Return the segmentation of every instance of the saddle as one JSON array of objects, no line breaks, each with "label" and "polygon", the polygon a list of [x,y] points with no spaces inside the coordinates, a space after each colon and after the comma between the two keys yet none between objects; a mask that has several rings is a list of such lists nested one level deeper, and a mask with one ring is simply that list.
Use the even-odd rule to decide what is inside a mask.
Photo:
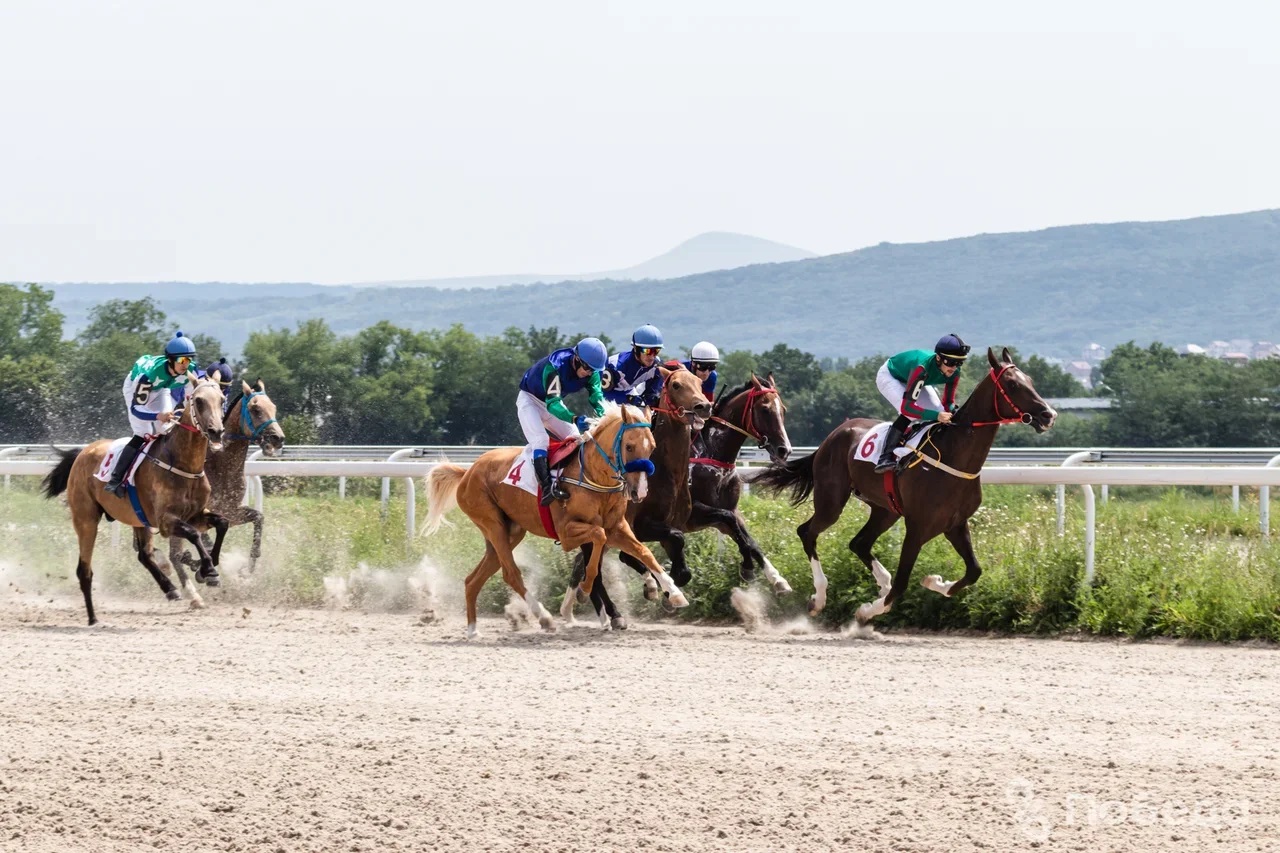
[{"label": "saddle", "polygon": [[563,440],[551,439],[548,448],[548,460],[550,469],[555,470],[562,468],[575,453],[580,443],[578,439],[567,439]]}]

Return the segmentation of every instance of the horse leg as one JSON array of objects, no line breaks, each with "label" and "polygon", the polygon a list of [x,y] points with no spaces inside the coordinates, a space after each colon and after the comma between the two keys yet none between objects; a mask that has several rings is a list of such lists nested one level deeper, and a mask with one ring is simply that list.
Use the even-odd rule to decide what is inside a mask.
[{"label": "horse leg", "polygon": [[646,600],[655,601],[659,600],[661,596],[661,591],[654,576],[645,564],[632,555],[625,552],[619,552],[619,560],[643,576],[643,594]]},{"label": "horse leg", "polygon": [[632,555],[641,561],[655,577],[671,606],[677,608],[688,606],[687,599],[658,562],[649,549],[636,538],[627,522],[623,520],[612,530],[607,533],[607,544]]},{"label": "horse leg", "polygon": [[855,620],[862,626],[876,616],[889,611],[894,603],[905,593],[912,569],[922,547],[933,536],[925,537],[916,532],[908,525],[900,555],[899,564],[888,593],[881,596],[872,602],[865,603],[859,607],[855,613]]},{"label": "horse leg", "polygon": [[[509,536],[505,518],[482,525],[474,519],[493,548],[503,575],[504,582],[523,600],[544,631],[550,633],[556,630],[552,616],[531,593],[524,584],[522,574],[514,558],[513,549],[524,538],[525,530],[519,530]],[[469,603],[469,634],[474,629],[474,605]],[[467,600],[472,601],[469,588]],[[479,594],[479,585],[475,590],[475,595]]]},{"label": "horse leg", "polygon": [[253,524],[253,537],[249,557],[249,571],[253,572],[256,567],[256,563],[261,554],[261,544],[263,525],[263,514],[252,507],[246,506],[239,506],[225,514],[229,528],[251,523]]},{"label": "horse leg", "polygon": [[73,522],[77,534],[79,549],[79,556],[76,573],[85,603],[89,626],[97,624],[92,597],[92,582],[93,578],[92,557],[97,534],[99,510],[90,518],[75,518],[73,513]]},{"label": "horse leg", "polygon": [[745,519],[737,509],[732,510],[695,503],[688,522],[687,528],[711,527],[730,537],[738,548],[742,559],[740,578],[745,584],[755,580],[757,565],[761,568],[777,596],[792,593],[791,585],[781,575],[764,554],[762,550],[746,528]]},{"label": "horse leg", "polygon": [[816,545],[818,536],[837,522],[852,492],[846,477],[845,482],[834,484],[819,483],[813,492],[814,510],[810,518],[796,529],[810,563],[815,591],[809,602],[809,616],[815,616],[825,608],[828,583],[819,558]]},{"label": "horse leg", "polygon": [[210,555],[201,539],[199,531],[189,523],[170,514],[167,518],[170,534],[182,537],[193,545],[200,557],[200,563],[195,576],[198,582],[206,583],[213,588],[220,584],[220,580]]},{"label": "horse leg", "polygon": [[891,510],[878,506],[872,506],[870,515],[866,523],[850,541],[848,546],[850,551],[867,566],[872,573],[877,584],[880,597],[887,596],[891,588],[892,578],[882,564],[873,555],[872,548],[880,536],[894,525],[900,516]]},{"label": "horse leg", "polygon": [[479,593],[487,580],[501,568],[493,545],[486,539],[485,552],[481,560],[466,578],[464,584],[467,619],[466,638],[472,639],[478,636],[476,604]]},{"label": "horse leg", "polygon": [[931,575],[922,580],[922,586],[945,596],[952,597],[960,590],[976,582],[982,573],[973,549],[968,521],[967,518],[963,523],[943,533],[966,564],[965,576],[956,581],[947,582],[939,575]]},{"label": "horse leg", "polygon": [[149,527],[134,528],[134,543],[139,562],[145,567],[170,601],[180,600],[181,596],[169,578],[161,571],[154,558],[153,549],[153,537]]},{"label": "horse leg", "polygon": [[211,564],[215,567],[220,563],[220,553],[230,521],[224,516],[205,509],[197,519],[200,524],[213,527],[215,531],[214,543],[210,555]]},{"label": "horse leg", "polygon": [[195,609],[203,609],[205,605],[202,597],[184,569],[184,564],[194,569],[198,566],[198,562],[191,557],[183,546],[183,540],[173,535],[169,539],[169,564],[178,573],[179,587],[191,601],[191,607]]}]

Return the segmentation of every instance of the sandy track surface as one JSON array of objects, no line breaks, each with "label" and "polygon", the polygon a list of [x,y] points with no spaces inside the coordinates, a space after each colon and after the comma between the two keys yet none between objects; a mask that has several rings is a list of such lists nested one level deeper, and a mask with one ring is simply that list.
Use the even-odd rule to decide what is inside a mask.
[{"label": "sandy track surface", "polygon": [[425,626],[409,615],[212,606],[207,612],[183,612],[161,602],[103,602],[108,628],[85,629],[78,601],[37,602],[0,593],[0,849],[9,850],[771,850],[959,851],[996,850],[1234,851],[1279,849],[1280,659],[1274,649],[891,634],[858,641],[830,633],[746,635],[740,628],[636,624],[629,631],[604,634],[592,627],[513,633],[503,620],[485,622],[480,640],[463,642],[460,617]]}]

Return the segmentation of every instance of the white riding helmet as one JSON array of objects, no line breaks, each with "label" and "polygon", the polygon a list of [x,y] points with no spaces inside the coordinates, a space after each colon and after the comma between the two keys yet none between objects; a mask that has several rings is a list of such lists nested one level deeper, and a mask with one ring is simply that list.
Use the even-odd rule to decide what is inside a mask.
[{"label": "white riding helmet", "polygon": [[705,341],[701,341],[694,345],[690,352],[690,360],[693,361],[715,363],[719,361],[719,353],[717,348],[709,342]]}]

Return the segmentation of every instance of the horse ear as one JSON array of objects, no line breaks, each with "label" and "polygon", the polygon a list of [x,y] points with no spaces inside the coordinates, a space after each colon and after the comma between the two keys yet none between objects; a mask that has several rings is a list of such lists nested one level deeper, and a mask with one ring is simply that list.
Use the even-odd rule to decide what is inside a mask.
[{"label": "horse ear", "polygon": [[762,386],[759,378],[755,374],[751,374],[751,381],[756,388],[761,388]]},{"label": "horse ear", "polygon": [[222,375],[220,370],[215,369],[208,377],[211,380],[216,382],[221,383],[222,379]]},{"label": "horse ear", "polygon": [[265,387],[263,381],[259,378],[257,382],[257,390],[261,392],[265,392]]},{"label": "horse ear", "polygon": [[990,346],[988,349],[988,359],[990,366],[994,369],[999,366],[994,355],[994,352]]},{"label": "horse ear", "polygon": [[776,380],[774,375],[771,371],[767,376],[768,382],[770,387],[776,389],[777,385]]},{"label": "horse ear", "polygon": [[659,365],[658,368],[660,374],[664,380],[670,377],[671,374],[675,372],[674,370],[661,365]]},{"label": "horse ear", "polygon": [[243,394],[247,395],[251,394],[253,389],[251,387],[246,381],[242,379],[242,390]]},{"label": "horse ear", "polygon": [[1009,351],[1007,347],[1004,347],[1002,353],[1002,362],[1006,364],[1013,364]]}]

